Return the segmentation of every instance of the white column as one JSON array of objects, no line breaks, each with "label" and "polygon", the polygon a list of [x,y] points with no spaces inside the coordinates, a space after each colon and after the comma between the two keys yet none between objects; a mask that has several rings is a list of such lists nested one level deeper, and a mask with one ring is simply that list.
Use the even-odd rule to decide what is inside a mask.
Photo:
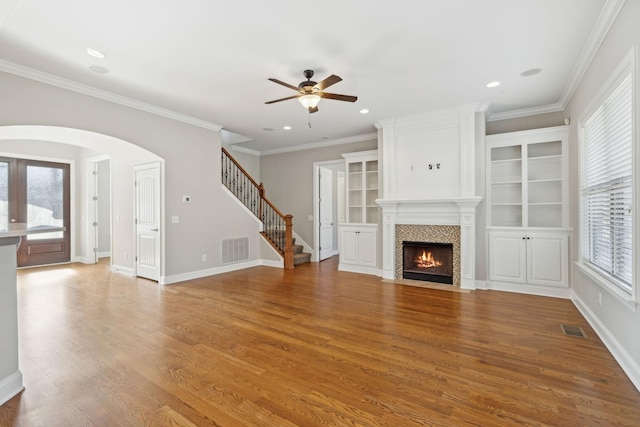
[{"label": "white column", "polygon": [[395,220],[394,204],[381,204],[383,221],[382,228],[382,277],[385,279],[395,279]]},{"label": "white column", "polygon": [[457,202],[460,212],[460,222],[461,254],[461,280],[460,287],[464,289],[475,289],[475,213],[477,202],[466,203],[464,202]]}]

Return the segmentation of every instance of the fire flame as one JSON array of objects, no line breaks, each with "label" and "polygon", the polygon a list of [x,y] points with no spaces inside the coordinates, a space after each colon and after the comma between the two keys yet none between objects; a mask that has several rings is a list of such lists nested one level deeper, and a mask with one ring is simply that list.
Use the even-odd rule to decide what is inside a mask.
[{"label": "fire flame", "polygon": [[428,268],[437,267],[442,265],[442,263],[434,258],[431,252],[427,252],[423,249],[422,255],[418,256],[415,260],[416,265],[420,268]]}]

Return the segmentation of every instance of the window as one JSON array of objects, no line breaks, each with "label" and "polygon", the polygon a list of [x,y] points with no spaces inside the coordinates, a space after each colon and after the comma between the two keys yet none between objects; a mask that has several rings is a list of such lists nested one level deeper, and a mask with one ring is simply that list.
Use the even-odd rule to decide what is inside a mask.
[{"label": "window", "polygon": [[633,221],[632,213],[633,191],[633,140],[634,136],[633,103],[633,85],[631,67],[627,67],[591,111],[580,127],[581,148],[581,261],[583,265],[595,271],[605,278],[604,282],[622,291],[629,296],[634,296],[633,287],[633,250],[632,243]]}]

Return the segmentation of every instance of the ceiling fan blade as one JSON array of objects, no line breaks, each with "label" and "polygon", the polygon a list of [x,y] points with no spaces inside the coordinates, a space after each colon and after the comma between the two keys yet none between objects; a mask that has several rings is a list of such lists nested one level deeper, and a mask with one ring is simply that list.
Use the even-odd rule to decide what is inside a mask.
[{"label": "ceiling fan blade", "polygon": [[310,106],[309,108],[309,113],[314,113],[318,111],[318,107],[317,106],[312,108]]},{"label": "ceiling fan blade", "polygon": [[337,100],[341,101],[354,102],[358,99],[356,96],[343,95],[323,92],[319,92],[318,95],[323,98]]},{"label": "ceiling fan blade", "polygon": [[264,103],[266,104],[270,104],[274,103],[291,99],[297,98],[301,95],[295,95],[291,96],[283,98],[270,101]]},{"label": "ceiling fan blade", "polygon": [[287,87],[296,91],[299,91],[298,87],[286,83],[274,78],[269,78],[268,80],[281,85]]},{"label": "ceiling fan blade", "polygon": [[319,91],[323,91],[325,89],[341,81],[343,79],[336,75],[332,75],[319,82],[316,86],[318,87]]}]

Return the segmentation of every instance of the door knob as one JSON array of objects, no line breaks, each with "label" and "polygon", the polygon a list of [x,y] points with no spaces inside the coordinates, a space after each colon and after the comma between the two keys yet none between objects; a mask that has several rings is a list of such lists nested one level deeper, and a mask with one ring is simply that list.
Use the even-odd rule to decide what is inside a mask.
[{"label": "door knob", "polygon": [[17,220],[12,218],[10,221],[12,222],[10,223],[15,223],[16,221]]}]

